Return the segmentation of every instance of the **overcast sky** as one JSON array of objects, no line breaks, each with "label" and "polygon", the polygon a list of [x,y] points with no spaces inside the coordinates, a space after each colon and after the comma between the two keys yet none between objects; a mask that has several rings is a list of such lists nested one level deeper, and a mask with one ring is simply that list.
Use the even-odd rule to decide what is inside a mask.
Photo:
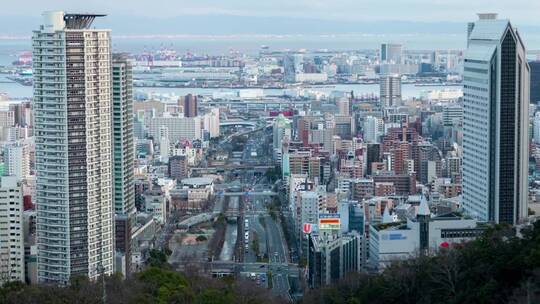
[{"label": "overcast sky", "polygon": [[540,25],[540,0],[358,0],[83,0],[26,0],[22,1],[12,0],[0,0],[0,16],[6,15],[17,16],[35,16],[46,10],[62,10],[76,12],[102,12],[111,15],[126,15],[150,17],[175,17],[185,15],[216,15],[267,16],[302,17],[321,19],[358,21],[389,20],[416,21],[453,21],[462,22],[475,19],[475,12],[497,12],[501,16],[523,25]]}]

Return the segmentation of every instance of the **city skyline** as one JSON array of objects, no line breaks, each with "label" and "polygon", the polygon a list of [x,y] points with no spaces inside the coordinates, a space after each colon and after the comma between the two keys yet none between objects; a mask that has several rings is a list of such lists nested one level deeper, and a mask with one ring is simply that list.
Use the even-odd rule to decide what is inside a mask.
[{"label": "city skyline", "polygon": [[[276,0],[268,2],[214,1],[81,1],[51,0],[45,3],[29,0],[25,11],[17,4],[6,5],[9,16],[0,14],[0,302],[13,304],[38,302],[165,303],[284,303],[511,303],[540,302],[539,250],[540,226],[540,26],[532,16],[540,5],[519,0],[508,10],[502,1],[479,3],[415,0],[405,2],[334,0]],[[415,49],[421,39],[432,46]]]}]

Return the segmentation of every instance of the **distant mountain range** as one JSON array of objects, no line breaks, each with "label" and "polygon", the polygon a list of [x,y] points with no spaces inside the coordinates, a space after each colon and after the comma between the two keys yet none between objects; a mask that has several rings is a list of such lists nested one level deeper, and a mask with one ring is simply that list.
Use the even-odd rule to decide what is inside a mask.
[{"label": "distant mountain range", "polygon": [[[327,20],[311,18],[235,16],[229,15],[188,15],[171,18],[149,17],[117,15],[109,15],[94,22],[97,28],[112,28],[114,38],[134,38],[139,40],[149,38],[159,38],[153,41],[169,41],[180,49],[191,49],[198,46],[200,51],[213,48],[207,43],[214,43],[213,49],[255,49],[257,45],[268,44],[275,49],[298,48],[324,48],[339,49],[376,48],[381,42],[392,42],[403,43],[408,49],[465,49],[466,31],[466,22],[372,21]],[[0,41],[9,38],[27,38],[31,36],[32,31],[37,29],[41,23],[41,16],[0,16]],[[540,50],[540,26],[522,26],[516,23],[529,50]],[[134,45],[120,46],[122,50],[134,50]],[[147,41],[139,45],[150,45]],[[120,40],[116,40],[119,47]],[[208,44],[199,44],[203,41]]]},{"label": "distant mountain range", "polygon": [[[170,18],[127,16],[119,16],[111,15],[95,22],[96,26],[113,29],[115,34],[122,35],[182,34],[197,35],[262,34],[288,35],[299,34],[311,35],[316,34],[346,34],[351,33],[374,34],[410,34],[423,33],[436,34],[441,33],[464,34],[466,30],[466,24],[461,22],[424,22],[402,21],[352,21],[326,20],[306,18],[276,17],[260,17],[221,15],[189,15]],[[23,17],[9,16],[0,16],[0,35],[11,35],[15,36],[30,35],[31,31],[37,28],[41,22],[40,16]],[[540,27],[526,27],[524,31],[531,30],[539,31]]]}]

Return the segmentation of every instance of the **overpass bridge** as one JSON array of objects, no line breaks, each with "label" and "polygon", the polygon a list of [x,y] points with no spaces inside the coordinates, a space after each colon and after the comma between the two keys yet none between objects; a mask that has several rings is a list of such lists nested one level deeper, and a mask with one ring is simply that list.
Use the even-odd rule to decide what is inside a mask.
[{"label": "overpass bridge", "polygon": [[220,123],[220,127],[237,126],[244,126],[251,127],[255,128],[257,125],[258,124],[257,121],[239,120],[226,120],[221,122]]},{"label": "overpass bridge", "polygon": [[249,170],[265,172],[267,170],[276,167],[272,165],[223,165],[221,166],[213,166],[202,168],[204,167],[197,167],[189,169],[193,172],[204,174],[209,174],[222,173],[227,171],[242,170]]},{"label": "overpass bridge", "polygon": [[312,100],[299,100],[277,99],[271,99],[259,100],[253,99],[255,100],[241,100],[237,101],[225,100],[211,100],[204,102],[205,105],[221,107],[225,107],[230,110],[231,109],[239,109],[247,111],[252,110],[262,110],[267,111],[272,110],[295,109],[299,109],[306,107],[311,107]]},{"label": "overpass bridge", "polygon": [[245,192],[224,192],[223,195],[226,196],[241,196],[245,195],[252,196],[276,196],[279,194],[278,193],[271,191],[247,191]]}]

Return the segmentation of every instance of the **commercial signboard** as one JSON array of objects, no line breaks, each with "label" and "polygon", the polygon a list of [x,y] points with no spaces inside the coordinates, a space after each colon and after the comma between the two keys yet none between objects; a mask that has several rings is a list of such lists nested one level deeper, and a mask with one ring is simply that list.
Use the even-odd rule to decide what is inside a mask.
[{"label": "commercial signboard", "polygon": [[312,224],[310,223],[304,223],[303,226],[303,233],[306,234],[310,234],[312,231]]},{"label": "commercial signboard", "polygon": [[339,214],[320,214],[319,217],[319,229],[322,230],[340,230],[340,218]]}]

